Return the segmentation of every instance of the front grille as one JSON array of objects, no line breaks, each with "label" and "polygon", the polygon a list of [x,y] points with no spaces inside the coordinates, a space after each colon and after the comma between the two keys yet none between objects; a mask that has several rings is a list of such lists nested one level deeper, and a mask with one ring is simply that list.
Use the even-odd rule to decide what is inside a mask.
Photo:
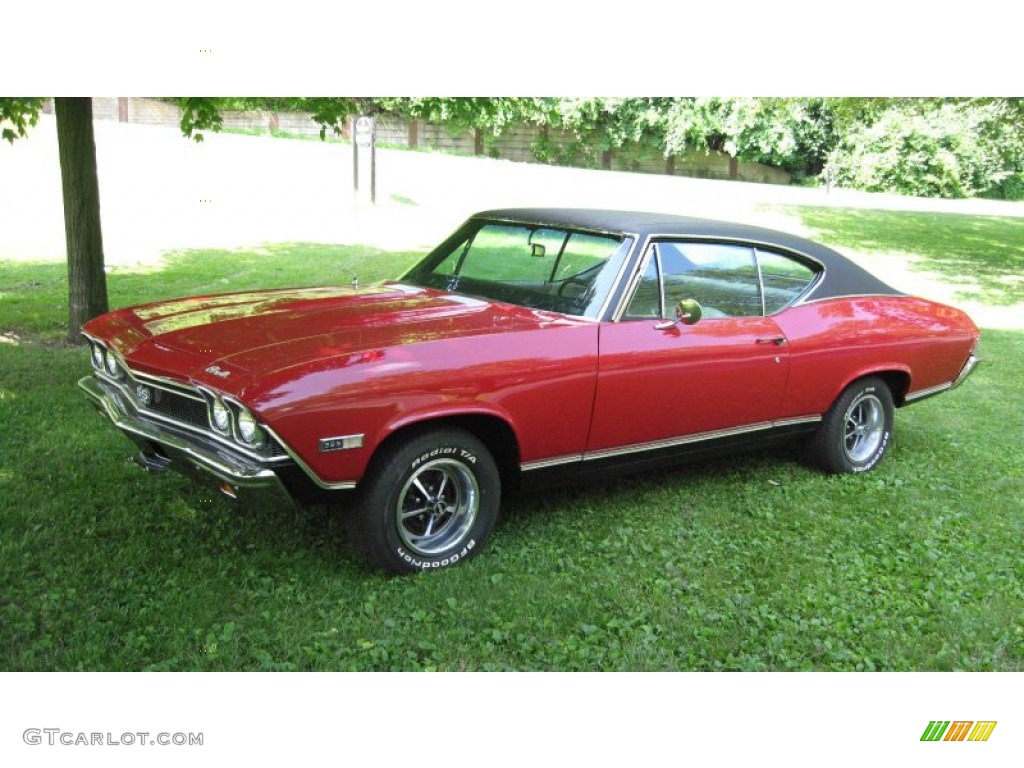
[{"label": "front grille", "polygon": [[[141,418],[157,422],[162,421],[183,426],[224,443],[236,450],[255,458],[265,460],[280,459],[289,456],[284,447],[268,435],[265,443],[258,448],[243,447],[231,439],[215,434],[210,427],[207,403],[205,398],[197,391],[186,385],[133,372],[125,367],[127,379],[115,383],[129,398]],[[149,389],[148,403],[139,398],[139,389],[143,386]]]},{"label": "front grille", "polygon": [[154,401],[150,404],[149,409],[172,420],[205,430],[209,427],[206,404],[170,391],[154,388]]}]

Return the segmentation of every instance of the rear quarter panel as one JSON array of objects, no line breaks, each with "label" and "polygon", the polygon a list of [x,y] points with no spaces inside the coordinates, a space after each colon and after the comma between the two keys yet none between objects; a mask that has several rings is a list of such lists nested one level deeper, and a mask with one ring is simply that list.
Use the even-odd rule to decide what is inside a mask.
[{"label": "rear quarter panel", "polygon": [[880,372],[899,371],[909,375],[908,391],[893,393],[898,402],[906,395],[950,382],[957,377],[978,337],[978,329],[966,314],[955,308],[920,298],[879,296],[833,299],[790,308],[774,316],[790,345],[791,367],[781,418],[824,412],[847,385],[862,376]]}]

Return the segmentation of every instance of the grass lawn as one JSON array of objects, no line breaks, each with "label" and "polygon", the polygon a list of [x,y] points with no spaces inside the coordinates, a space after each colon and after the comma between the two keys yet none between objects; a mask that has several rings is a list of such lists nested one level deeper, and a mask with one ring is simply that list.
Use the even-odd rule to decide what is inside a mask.
[{"label": "grass lawn", "polygon": [[865,251],[903,253],[913,257],[912,267],[937,273],[954,285],[964,285],[959,296],[998,306],[1024,303],[1024,219],[987,216],[970,216],[946,213],[796,206],[781,209],[797,216],[824,241],[836,247],[850,247]]},{"label": "grass lawn", "polygon": [[[74,383],[90,369],[86,350],[61,344],[67,299],[63,265],[0,263],[0,670],[494,670],[1021,670],[1024,666],[1024,514],[1024,414],[1019,406],[1024,370],[1024,332],[985,331],[984,364],[964,388],[898,412],[893,450],[877,470],[865,476],[828,477],[805,467],[790,448],[508,500],[496,535],[479,558],[449,571],[396,579],[365,572],[344,541],[343,506],[294,511],[265,505],[239,506],[173,474],[150,477],[125,461],[133,446],[89,407]],[[274,245],[261,252],[202,251],[177,254],[163,269],[146,272],[114,271],[109,280],[112,306],[204,292],[375,279],[399,274],[414,256],[353,246]],[[814,220],[836,243],[868,249],[844,212],[821,211]],[[970,233],[991,225],[963,216],[965,229],[942,230],[950,253],[976,253]],[[876,233],[916,231],[915,214],[887,214]],[[1007,251],[994,257],[994,273],[1020,274],[1019,257]],[[910,251],[940,261],[943,253],[921,252],[921,235],[909,239]]]}]

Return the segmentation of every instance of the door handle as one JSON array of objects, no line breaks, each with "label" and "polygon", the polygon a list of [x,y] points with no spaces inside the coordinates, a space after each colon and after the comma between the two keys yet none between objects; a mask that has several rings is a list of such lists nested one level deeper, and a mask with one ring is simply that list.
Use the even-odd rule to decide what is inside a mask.
[{"label": "door handle", "polygon": [[777,337],[767,337],[757,338],[756,341],[757,344],[773,344],[777,346],[781,346],[786,343],[786,338],[783,336],[779,336]]}]

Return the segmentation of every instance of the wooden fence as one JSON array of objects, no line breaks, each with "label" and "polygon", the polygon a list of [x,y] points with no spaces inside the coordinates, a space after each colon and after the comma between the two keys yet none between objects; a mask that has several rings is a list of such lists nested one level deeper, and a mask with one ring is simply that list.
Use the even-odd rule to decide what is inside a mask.
[{"label": "wooden fence", "polygon": [[[658,149],[640,144],[629,144],[609,152],[602,152],[573,133],[549,126],[521,125],[508,128],[499,136],[489,136],[478,130],[453,135],[444,126],[425,122],[383,118],[377,122],[377,143],[386,147],[413,148],[456,154],[487,156],[521,162],[544,162],[579,167],[782,184],[789,184],[792,178],[787,172],[762,164],[738,161],[724,153],[698,151],[666,158]],[[94,119],[156,125],[179,125],[182,114],[179,107],[155,99],[116,97],[93,97]],[[224,128],[259,133],[319,136],[320,126],[306,113],[253,111],[249,112],[227,112],[222,115]],[[348,140],[349,125],[342,136]]]}]

